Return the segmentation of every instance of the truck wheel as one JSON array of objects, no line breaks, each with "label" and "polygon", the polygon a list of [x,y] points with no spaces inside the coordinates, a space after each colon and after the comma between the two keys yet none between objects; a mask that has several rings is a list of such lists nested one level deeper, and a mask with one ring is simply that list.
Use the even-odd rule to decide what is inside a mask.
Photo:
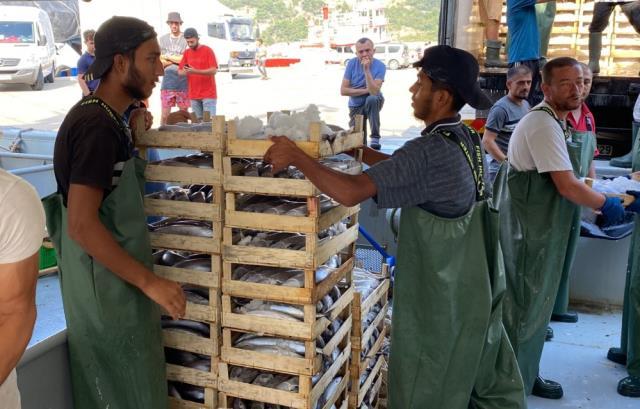
[{"label": "truck wheel", "polygon": [[44,78],[43,73],[41,68],[40,68],[37,75],[36,81],[35,83],[31,85],[32,90],[37,91],[39,91],[43,89],[44,85]]},{"label": "truck wheel", "polygon": [[44,78],[44,82],[47,83],[54,83],[55,79],[55,72],[56,68],[53,64],[51,73]]},{"label": "truck wheel", "polygon": [[237,79],[238,75],[239,74],[232,73],[231,76],[232,79]]},{"label": "truck wheel", "polygon": [[389,69],[393,70],[397,70],[399,67],[399,62],[396,60],[390,60],[388,64]]}]

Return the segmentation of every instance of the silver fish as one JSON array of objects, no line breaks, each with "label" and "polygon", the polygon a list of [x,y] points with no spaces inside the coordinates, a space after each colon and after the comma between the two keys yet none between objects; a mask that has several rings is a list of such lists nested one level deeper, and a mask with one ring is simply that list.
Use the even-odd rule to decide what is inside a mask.
[{"label": "silver fish", "polygon": [[181,320],[170,320],[162,319],[161,324],[162,328],[167,329],[171,329],[171,328],[184,330],[209,338],[210,336],[210,329],[209,325],[196,321],[179,319]]},{"label": "silver fish", "polygon": [[232,367],[230,371],[229,376],[231,380],[237,381],[245,383],[250,383],[258,376],[259,372],[258,370],[253,368],[237,367]]},{"label": "silver fish", "polygon": [[293,376],[282,382],[275,387],[276,389],[291,392],[297,392],[299,388],[299,379],[297,376]]},{"label": "silver fish", "polygon": [[172,266],[176,268],[181,268],[199,271],[206,272],[210,272],[212,269],[211,258],[210,256],[207,258],[197,258],[187,259],[176,263]]}]

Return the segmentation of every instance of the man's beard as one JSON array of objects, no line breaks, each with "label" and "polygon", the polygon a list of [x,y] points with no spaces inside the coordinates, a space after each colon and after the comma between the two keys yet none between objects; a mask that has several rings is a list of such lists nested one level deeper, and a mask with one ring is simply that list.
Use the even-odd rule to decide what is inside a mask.
[{"label": "man's beard", "polygon": [[145,81],[137,68],[132,64],[129,68],[124,86],[130,96],[136,100],[140,100],[148,98],[151,95],[147,95],[142,87]]}]

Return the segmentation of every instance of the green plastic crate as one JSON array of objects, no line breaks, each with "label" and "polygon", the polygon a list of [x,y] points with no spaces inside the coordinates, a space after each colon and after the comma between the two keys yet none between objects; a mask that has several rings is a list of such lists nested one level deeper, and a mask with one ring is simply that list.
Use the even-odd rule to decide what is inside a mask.
[{"label": "green plastic crate", "polygon": [[57,265],[55,250],[54,248],[48,248],[41,246],[39,253],[39,269],[41,270],[52,267]]}]

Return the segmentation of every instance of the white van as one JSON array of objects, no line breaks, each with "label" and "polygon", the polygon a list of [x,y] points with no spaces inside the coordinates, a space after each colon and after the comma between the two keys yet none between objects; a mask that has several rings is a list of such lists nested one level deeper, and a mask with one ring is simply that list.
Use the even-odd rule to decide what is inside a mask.
[{"label": "white van", "polygon": [[18,6],[2,6],[0,8],[0,83],[16,83],[29,84],[33,90],[41,90],[45,82],[53,83],[55,72],[55,62],[56,50],[51,22],[46,12],[36,7]]}]

